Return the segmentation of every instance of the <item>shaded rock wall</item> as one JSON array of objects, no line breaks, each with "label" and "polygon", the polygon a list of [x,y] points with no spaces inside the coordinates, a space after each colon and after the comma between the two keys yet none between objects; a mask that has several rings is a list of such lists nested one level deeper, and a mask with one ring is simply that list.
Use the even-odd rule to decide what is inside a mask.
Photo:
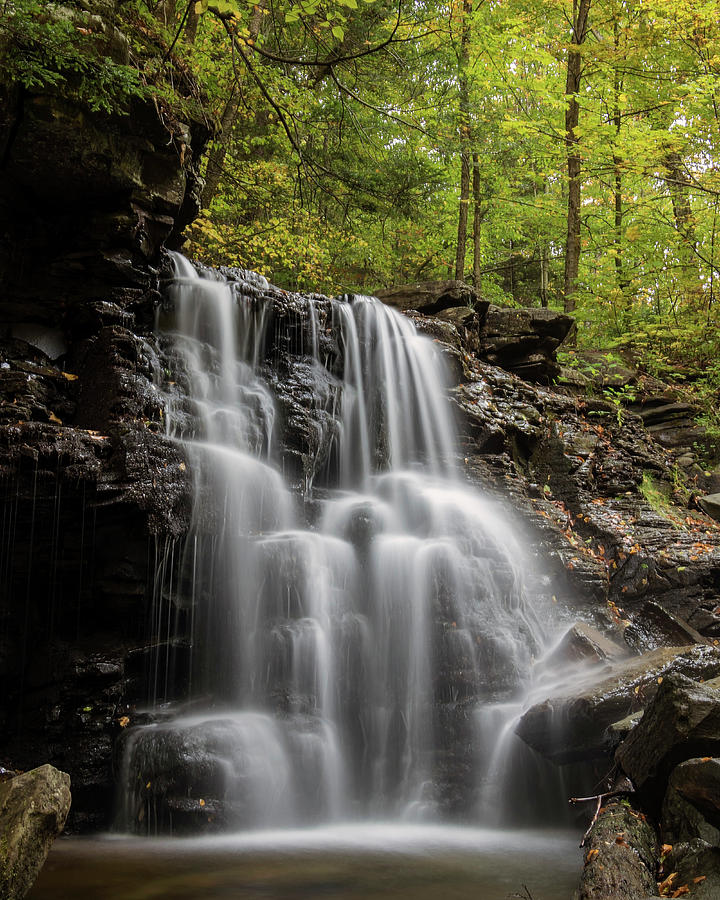
[{"label": "shaded rock wall", "polygon": [[[0,549],[0,679],[2,683],[0,759],[26,769],[49,760],[72,774],[75,787],[74,827],[106,826],[112,803],[112,749],[127,687],[125,656],[146,641],[148,584],[152,585],[156,552],[161,556],[164,538],[185,532],[190,507],[188,475],[178,449],[163,436],[162,407],[155,388],[158,360],[152,332],[160,291],[160,248],[174,241],[197,210],[200,158],[211,128],[201,116],[184,119],[163,102],[134,98],[127,114],[98,113],[58,89],[34,93],[11,84],[0,88],[0,519],[3,528]],[[88,23],[108,35],[106,54],[121,62],[127,48],[111,21],[115,3],[73,4],[107,16]]]}]

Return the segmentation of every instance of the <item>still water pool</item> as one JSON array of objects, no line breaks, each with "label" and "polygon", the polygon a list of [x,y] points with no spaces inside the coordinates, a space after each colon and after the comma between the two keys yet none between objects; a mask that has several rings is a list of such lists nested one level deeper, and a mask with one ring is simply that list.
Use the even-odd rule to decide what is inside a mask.
[{"label": "still water pool", "polygon": [[342,826],[292,831],[268,831],[199,839],[148,839],[121,837],[58,840],[28,900],[278,900],[507,900],[571,900],[577,885],[581,862],[577,833],[562,831],[500,831],[437,826],[402,826],[394,825]]}]

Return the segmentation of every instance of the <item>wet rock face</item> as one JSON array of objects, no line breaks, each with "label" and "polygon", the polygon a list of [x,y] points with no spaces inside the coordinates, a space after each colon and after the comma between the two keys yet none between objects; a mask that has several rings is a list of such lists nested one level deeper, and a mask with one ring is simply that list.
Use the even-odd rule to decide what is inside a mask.
[{"label": "wet rock face", "polygon": [[[0,146],[3,156],[0,202],[0,507],[4,528],[0,562],[0,680],[2,684],[0,760],[27,768],[49,761],[70,772],[76,789],[71,828],[107,828],[112,806],[112,749],[135,677],[124,669],[127,653],[145,644],[154,565],[166,542],[185,532],[191,507],[189,478],[183,453],[164,436],[163,406],[156,389],[159,361],[152,333],[160,283],[156,267],[162,243],[173,242],[196,208],[199,158],[210,131],[204,121],[179,121],[168,109],[134,98],[127,115],[98,113],[54,90],[35,94],[8,87],[0,91]],[[127,43],[112,24],[115,0],[71,3],[70,16],[92,16],[92,30],[107,37],[104,52],[117,62],[126,62]]]},{"label": "wet rock face", "polygon": [[[661,689],[664,697],[675,677],[694,684],[687,676],[701,679],[712,678],[720,674],[720,651],[710,647],[699,647],[679,652],[677,648],[663,648],[604,668],[599,671],[579,671],[573,688],[557,696],[551,696],[526,711],[517,726],[516,733],[532,747],[557,763],[587,760],[610,755],[612,751],[612,737],[606,731],[611,725],[644,708]],[[626,773],[638,787],[649,776],[641,766],[654,766],[658,756],[655,749],[650,751],[652,762],[633,764],[629,761],[636,748],[641,753],[646,744],[640,736],[649,726],[650,719],[647,713],[618,751],[618,759]],[[669,735],[670,714],[668,720],[659,726],[659,730]]]},{"label": "wet rock face", "polygon": [[[657,796],[657,785],[666,783],[671,770],[682,761],[703,754],[712,755],[720,752],[720,693],[716,682],[705,685],[674,672],[668,676],[660,686],[654,699],[641,720],[619,747],[616,753],[616,760],[623,770],[632,780],[638,790]],[[712,777],[715,769],[708,769],[708,790],[712,792]]]},{"label": "wet rock face", "polygon": [[635,614],[633,621],[625,629],[623,635],[627,645],[637,652],[643,652],[663,646],[678,646],[708,643],[707,639],[680,618],[671,614],[658,604],[652,601],[646,601]]}]

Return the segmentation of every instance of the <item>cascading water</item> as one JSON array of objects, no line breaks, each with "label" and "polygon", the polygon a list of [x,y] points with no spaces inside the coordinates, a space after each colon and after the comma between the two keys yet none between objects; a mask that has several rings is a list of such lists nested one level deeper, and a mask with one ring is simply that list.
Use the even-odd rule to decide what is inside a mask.
[{"label": "cascading water", "polygon": [[[315,452],[303,455],[305,496],[288,488],[276,453],[284,427],[272,392],[269,359],[289,326],[273,307],[286,296],[257,276],[231,281],[174,256],[175,276],[169,287],[167,434],[184,445],[195,482],[196,499],[189,536],[159,582],[152,619],[158,648],[155,708],[147,724],[128,729],[123,759],[123,828],[168,830],[187,816],[251,828],[359,818],[430,817],[454,811],[472,814],[480,781],[472,767],[497,765],[497,737],[508,717],[492,701],[522,696],[533,659],[547,640],[545,616],[528,601],[523,588],[523,553],[512,529],[497,507],[464,483],[457,469],[454,428],[446,398],[444,372],[432,342],[417,335],[411,322],[370,297],[305,298],[289,332],[314,393]],[[191,644],[185,680],[190,686],[184,714],[167,705],[170,677],[183,637]]]}]

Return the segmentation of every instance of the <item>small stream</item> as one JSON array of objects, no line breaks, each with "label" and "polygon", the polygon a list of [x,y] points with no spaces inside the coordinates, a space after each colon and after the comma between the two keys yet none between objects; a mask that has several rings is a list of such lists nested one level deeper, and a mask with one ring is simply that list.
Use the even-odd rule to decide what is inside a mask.
[{"label": "small stream", "polygon": [[174,840],[119,837],[58,839],[28,900],[274,900],[482,900],[572,900],[581,864],[577,833],[565,831],[475,829],[447,826],[412,826],[392,825],[349,825],[300,830],[264,831],[208,838]]}]

